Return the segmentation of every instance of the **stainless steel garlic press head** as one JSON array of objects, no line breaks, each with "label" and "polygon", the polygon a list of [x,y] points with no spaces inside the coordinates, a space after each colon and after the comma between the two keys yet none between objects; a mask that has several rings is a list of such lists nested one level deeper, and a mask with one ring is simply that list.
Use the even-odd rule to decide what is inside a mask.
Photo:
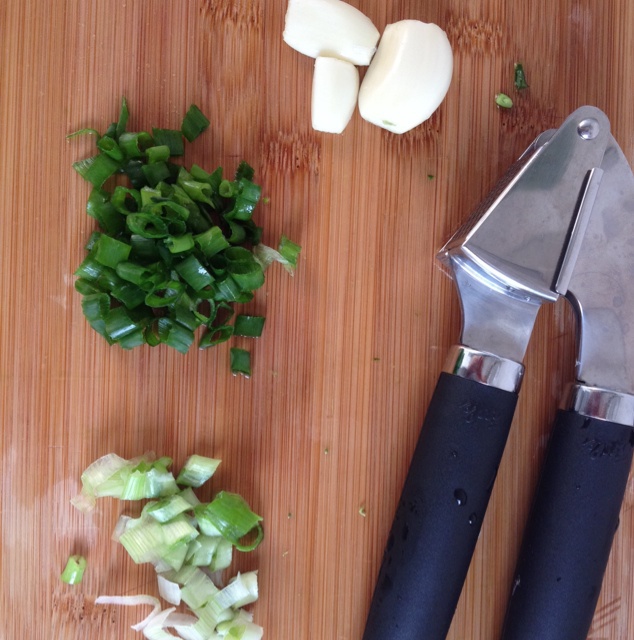
[{"label": "stainless steel garlic press head", "polygon": [[[629,280],[634,273],[634,182],[629,166],[611,134],[607,115],[590,105],[574,111],[557,130],[546,130],[533,142],[438,255],[453,276],[461,302],[462,330],[459,343],[452,347],[431,400],[387,542],[363,640],[392,637],[440,640],[446,637],[470,563],[512,421],[524,371],[523,360],[540,306],[566,295],[577,311],[580,349],[577,377],[553,432],[558,433],[561,422],[594,426],[608,439],[615,424],[622,468],[608,483],[615,505],[620,505],[632,453],[632,444],[622,447],[633,425],[632,340],[628,334],[634,303]],[[541,635],[552,624],[550,603],[557,601],[544,587],[541,573],[528,580],[525,566],[534,566],[537,549],[554,541],[555,550],[546,554],[545,568],[551,566],[561,540],[548,502],[545,515],[536,514],[549,536],[538,535],[538,546],[529,541],[528,561],[520,563],[506,626],[506,640],[587,637],[563,635]],[[560,449],[573,451],[564,474],[577,464],[578,443],[564,439],[554,458],[561,459]],[[566,592],[555,614],[560,621],[575,614],[568,612],[576,596]],[[601,577],[607,557],[604,552],[586,573]],[[528,619],[545,621],[541,627],[522,635]],[[577,573],[564,581],[564,586],[588,577]],[[602,552],[611,545],[600,534]],[[583,451],[597,449],[586,442]],[[608,513],[606,530],[613,524]],[[581,553],[591,554],[590,544]],[[565,565],[575,565],[574,556]],[[564,578],[555,575],[556,585]],[[596,496],[585,494],[586,502]]]}]

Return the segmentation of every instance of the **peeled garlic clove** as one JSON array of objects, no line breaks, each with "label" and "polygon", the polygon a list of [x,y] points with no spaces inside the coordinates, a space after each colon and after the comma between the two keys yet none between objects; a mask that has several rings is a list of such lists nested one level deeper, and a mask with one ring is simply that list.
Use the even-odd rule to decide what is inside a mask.
[{"label": "peeled garlic clove", "polygon": [[287,9],[283,39],[287,44],[301,53],[315,58],[322,56],[339,58],[361,66],[368,65],[374,54],[380,34],[369,18],[356,8],[340,0],[290,0]]},{"label": "peeled garlic clove", "polygon": [[359,71],[351,62],[334,58],[321,56],[316,58],[313,78],[311,112],[313,129],[324,132],[333,133],[342,133],[349,122],[356,108],[359,86]]},{"label": "peeled garlic clove", "polygon": [[403,133],[417,126],[429,118],[442,102],[450,86],[453,68],[453,56],[451,46],[445,32],[436,25],[413,20],[403,20],[387,26],[382,37],[375,55],[362,82],[359,94],[359,111],[365,120],[396,133]]}]

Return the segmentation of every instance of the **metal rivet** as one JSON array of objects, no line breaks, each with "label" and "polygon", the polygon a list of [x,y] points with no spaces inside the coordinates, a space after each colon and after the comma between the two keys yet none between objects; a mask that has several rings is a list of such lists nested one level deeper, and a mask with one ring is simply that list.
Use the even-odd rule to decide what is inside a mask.
[{"label": "metal rivet", "polygon": [[600,130],[600,126],[598,121],[593,118],[587,118],[580,122],[577,129],[579,135],[582,139],[589,140],[595,139],[598,135]]}]

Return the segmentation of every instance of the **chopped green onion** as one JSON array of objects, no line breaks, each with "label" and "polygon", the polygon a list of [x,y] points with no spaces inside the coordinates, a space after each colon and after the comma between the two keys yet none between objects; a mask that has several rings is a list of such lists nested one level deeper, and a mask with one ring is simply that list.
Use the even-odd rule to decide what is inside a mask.
[{"label": "chopped green onion", "polygon": [[[103,605],[152,606],[152,612],[131,628],[143,633],[150,640],[167,640],[174,637],[164,630],[172,627],[184,638],[237,638],[259,640],[263,633],[262,628],[254,624],[252,614],[242,609],[258,599],[257,571],[239,573],[223,587],[215,582],[217,574],[230,566],[234,547],[244,551],[252,550],[262,539],[261,517],[253,513],[240,495],[219,492],[211,503],[201,504],[190,487],[158,500],[147,503],[138,518],[121,515],[111,538],[122,545],[135,563],[152,563],[156,571],[159,594],[172,606],[162,610],[159,599],[146,595],[122,596],[99,596],[95,602]],[[107,454],[90,465],[82,475],[82,495],[72,503],[79,507],[90,497],[121,494],[122,484],[137,491],[152,472],[168,475],[172,459],[165,457],[156,459],[152,453],[128,461],[114,454]],[[195,485],[199,485],[210,477],[220,460],[192,454],[184,464],[178,477],[182,479],[189,475]],[[255,541],[249,545],[243,544],[243,537],[255,534]],[[174,608],[184,604],[189,608],[188,613],[176,613]],[[76,571],[72,567],[67,573],[68,581],[75,580]]]},{"label": "chopped green onion", "polygon": [[205,334],[204,334],[199,343],[199,349],[205,349],[225,342],[232,337],[234,330],[233,326],[229,325],[224,325],[220,326],[214,327]]},{"label": "chopped green onion", "polygon": [[117,307],[110,311],[105,318],[105,329],[112,340],[118,340],[135,331],[139,328],[136,321],[131,318],[127,310],[123,307]]},{"label": "chopped green onion", "polygon": [[246,161],[242,160],[237,167],[235,176],[235,180],[238,181],[243,178],[252,182],[255,172],[254,170]]},{"label": "chopped green onion", "polygon": [[127,124],[129,117],[129,112],[126,99],[123,96],[121,103],[120,112],[118,120],[116,124],[115,132],[117,139],[125,132]]},{"label": "chopped green onion", "polygon": [[109,604],[127,606],[133,606],[148,605],[153,607],[153,611],[143,620],[137,624],[131,627],[135,630],[142,630],[149,622],[161,609],[160,601],[156,597],[145,595],[137,595],[133,596],[100,596],[95,599],[95,604]]},{"label": "chopped green onion", "polygon": [[190,255],[174,267],[177,272],[196,292],[212,283],[213,279],[211,275],[194,255]]},{"label": "chopped green onion", "polygon": [[122,170],[129,179],[134,188],[139,189],[146,185],[146,181],[143,169],[144,164],[142,160],[136,159],[130,159],[122,166]]},{"label": "chopped green onion", "polygon": [[116,272],[121,278],[137,285],[142,288],[149,286],[155,273],[149,266],[143,266],[132,262],[122,261],[117,264],[116,268]]},{"label": "chopped green onion", "polygon": [[235,203],[233,209],[226,214],[226,219],[235,219],[245,221],[250,220],[261,196],[261,187],[242,177],[237,184],[236,188],[232,190],[231,195],[226,197],[235,197]]},{"label": "chopped green onion", "polygon": [[522,63],[514,63],[514,83],[517,90],[523,90],[529,88],[529,86],[527,83]]},{"label": "chopped green onion", "polygon": [[241,607],[256,601],[258,597],[257,575],[255,571],[242,574],[239,574],[224,588],[216,593],[212,597],[216,605],[222,609],[226,609],[232,607]]},{"label": "chopped green onion", "polygon": [[105,154],[110,157],[117,162],[123,161],[124,157],[123,151],[120,148],[116,141],[110,136],[105,135],[97,141],[97,148]]},{"label": "chopped green onion", "polygon": [[193,507],[200,505],[200,501],[197,497],[192,487],[187,487],[180,491],[179,495],[189,503]]},{"label": "chopped green onion", "polygon": [[94,135],[99,137],[99,133],[96,129],[90,128],[84,128],[82,129],[67,135],[66,138],[69,139],[80,136],[85,135]]},{"label": "chopped green onion", "polygon": [[73,163],[73,168],[86,180],[96,187],[101,187],[107,179],[113,175],[119,168],[119,163],[113,160],[109,155],[101,154]]},{"label": "chopped green onion", "polygon": [[236,375],[240,374],[248,378],[251,376],[251,366],[250,353],[244,349],[231,347],[230,352],[230,367],[233,374]]},{"label": "chopped green onion", "polygon": [[279,262],[286,270],[292,276],[297,265],[297,260],[301,249],[300,246],[292,242],[283,235],[277,251],[263,244],[257,244],[253,251],[255,257],[265,270],[275,261]]},{"label": "chopped green onion", "polygon": [[513,107],[513,102],[511,98],[507,95],[502,93],[495,94],[495,102],[498,106],[502,108],[509,109]]},{"label": "chopped green onion", "polygon": [[204,115],[196,105],[191,105],[183,120],[181,127],[181,131],[184,137],[190,142],[194,140],[209,127],[210,122]]},{"label": "chopped green onion", "polygon": [[154,128],[152,130],[154,141],[157,146],[168,146],[170,156],[182,156],[184,153],[183,137],[180,131],[168,129],[160,129]]},{"label": "chopped green onion", "polygon": [[185,285],[179,281],[173,280],[154,288],[145,298],[145,304],[152,308],[166,307],[175,304],[185,292]]},{"label": "chopped green onion", "polygon": [[112,297],[119,301],[128,309],[135,309],[145,302],[146,292],[137,286],[131,283],[123,283],[114,286],[111,290]]},{"label": "chopped green onion", "polygon": [[281,238],[278,250],[284,259],[293,267],[297,267],[297,261],[301,248],[298,244],[294,243],[290,239],[283,235]]},{"label": "chopped green onion", "polygon": [[217,469],[221,461],[220,460],[197,455],[191,455],[185,462],[176,480],[177,484],[184,486],[195,487],[199,487],[211,478]]},{"label": "chopped green onion", "polygon": [[165,144],[158,144],[157,142],[157,146],[149,147],[146,151],[147,158],[149,163],[166,162],[170,158],[171,152],[170,147]]},{"label": "chopped green onion", "polygon": [[145,511],[146,514],[151,516],[159,522],[164,523],[173,519],[182,513],[191,509],[191,505],[184,497],[179,494],[174,494],[150,505]]},{"label": "chopped green onion", "polygon": [[223,275],[218,277],[214,283],[215,289],[215,300],[222,302],[234,302],[239,300],[242,292],[242,289],[229,273],[224,273]]},{"label": "chopped green onion", "polygon": [[117,234],[124,227],[125,223],[124,219],[120,216],[113,205],[107,192],[99,188],[94,187],[91,192],[86,207],[86,213],[90,216],[97,220],[100,227],[106,232],[110,234]]},{"label": "chopped green onion", "polygon": [[157,577],[158,582],[159,594],[161,597],[169,603],[178,606],[181,602],[181,588],[179,584],[170,580],[164,576],[159,574]]},{"label": "chopped green onion", "polygon": [[218,167],[213,173],[209,173],[194,163],[189,171],[193,179],[200,182],[208,182],[212,189],[212,193],[218,193],[222,179],[222,167]]},{"label": "chopped green onion", "polygon": [[199,568],[187,581],[181,592],[182,600],[190,607],[195,610],[205,605],[219,590],[208,575],[201,570]]},{"label": "chopped green onion", "polygon": [[125,215],[139,211],[142,206],[142,200],[141,193],[136,189],[130,189],[119,185],[114,188],[110,201],[112,205],[118,213]]},{"label": "chopped green onion", "polygon": [[127,157],[132,159],[143,157],[146,149],[153,144],[151,136],[146,132],[133,133],[125,132],[120,134],[118,141],[119,145]]},{"label": "chopped green onion", "polygon": [[167,318],[160,318],[158,322],[159,328],[159,333],[162,342],[172,347],[181,353],[186,354],[194,340],[194,332],[185,327]]},{"label": "chopped green onion", "polygon": [[230,231],[230,235],[228,239],[229,244],[236,245],[242,244],[246,240],[247,236],[247,231],[243,225],[236,222],[232,220],[227,221]]},{"label": "chopped green onion", "polygon": [[177,554],[179,550],[186,551],[186,545],[200,534],[188,521],[185,517],[179,516],[166,523],[160,523],[149,517],[141,518],[132,526],[126,529],[119,540],[135,563],[157,563],[159,559],[168,560],[168,564],[177,571],[183,564],[185,553]]},{"label": "chopped green onion", "polygon": [[234,325],[234,335],[249,337],[260,337],[262,333],[265,321],[265,317],[261,316],[241,315],[237,315]]},{"label": "chopped green onion", "polygon": [[131,233],[147,238],[163,238],[169,236],[169,229],[166,221],[157,215],[146,213],[135,213],[127,216],[126,223]]},{"label": "chopped green onion", "polygon": [[214,226],[203,232],[193,237],[196,244],[206,257],[209,258],[217,254],[225,249],[229,248],[230,244],[224,236],[219,226]]},{"label": "chopped green onion", "polygon": [[191,233],[187,233],[178,237],[170,236],[163,241],[171,253],[183,253],[192,249],[195,245],[194,240]]},{"label": "chopped green onion", "polygon": [[260,264],[252,257],[248,260],[236,262],[229,265],[229,270],[232,278],[237,284],[242,292],[250,292],[257,289],[263,285],[265,277],[264,272]]},{"label": "chopped green onion", "polygon": [[126,460],[114,454],[109,454],[100,458],[89,466],[82,475],[82,493],[71,501],[75,505],[82,510],[94,506],[95,498],[109,496],[121,499],[136,500],[147,498],[159,498],[177,493],[178,489],[173,474],[167,470],[171,459],[161,459],[152,461],[151,457],[146,456],[135,460]]},{"label": "chopped green onion", "polygon": [[82,581],[87,564],[85,557],[78,555],[73,555],[68,558],[67,564],[60,577],[61,581],[71,585],[78,584]]},{"label": "chopped green onion", "polygon": [[171,174],[168,165],[163,161],[155,161],[148,164],[144,164],[142,167],[142,171],[147,182],[150,186],[154,187],[164,180],[170,177]]},{"label": "chopped green onion", "polygon": [[[260,523],[262,518],[253,512],[241,496],[233,493],[221,491],[209,505],[200,506],[195,509],[196,516],[207,521],[227,540],[241,551],[254,550],[262,540],[263,532]],[[240,540],[255,530],[257,538],[250,544],[241,544]]]},{"label": "chopped green onion", "polygon": [[94,257],[96,261],[105,266],[115,268],[119,263],[127,260],[131,250],[131,246],[102,233],[95,245],[94,252]]},{"label": "chopped green onion", "polygon": [[219,624],[217,628],[220,635],[226,632],[225,637],[237,640],[260,640],[263,636],[263,628],[255,624],[250,620],[237,615],[234,619],[229,621],[225,621]]},{"label": "chopped green onion", "polygon": [[[85,297],[82,308],[90,326],[112,344],[131,349],[143,344],[154,346],[165,344],[185,354],[195,339],[194,333],[203,323],[207,329],[199,338],[199,348],[206,348],[230,339],[235,332],[233,326],[200,312],[203,303],[214,308],[252,301],[255,291],[264,284],[264,271],[274,259],[292,274],[300,248],[283,237],[278,252],[261,246],[262,228],[252,220],[263,190],[253,182],[254,168],[243,160],[239,162],[233,180],[223,177],[222,166],[210,172],[195,164],[188,169],[172,160],[184,154],[184,140],[192,140],[209,127],[209,121],[195,104],[190,107],[179,130],[154,128],[148,131],[127,132],[129,113],[127,102],[123,97],[118,120],[110,125],[102,137],[95,129],[84,129],[70,135],[91,134],[96,136],[97,154],[73,164],[74,168],[93,185],[85,211],[98,222],[100,232],[92,235],[85,248],[88,254],[75,273],[78,279],[75,289]],[[256,335],[255,325],[244,327],[239,319],[237,334]],[[103,185],[115,173],[128,180],[128,184]],[[240,357],[242,372],[250,371],[248,355]]]},{"label": "chopped green onion", "polygon": [[177,180],[178,186],[190,197],[192,201],[213,205],[213,201],[211,199],[212,189],[209,183],[195,180],[193,178],[184,168],[181,168]]}]

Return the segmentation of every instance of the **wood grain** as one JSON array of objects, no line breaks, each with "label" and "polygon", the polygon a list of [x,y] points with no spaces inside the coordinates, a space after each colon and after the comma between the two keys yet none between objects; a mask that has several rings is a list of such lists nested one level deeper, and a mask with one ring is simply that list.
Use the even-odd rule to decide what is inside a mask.
[{"label": "wood grain", "polygon": [[[178,465],[193,451],[224,459],[213,487],[239,491],[265,516],[266,540],[255,554],[239,558],[236,568],[260,568],[261,597],[253,612],[271,639],[360,640],[383,547],[421,423],[447,348],[459,338],[460,316],[453,285],[434,263],[436,250],[538,132],[559,124],[577,105],[594,104],[607,112],[625,155],[634,161],[634,114],[630,81],[634,73],[634,6],[626,0],[540,0],[512,4],[500,0],[354,1],[380,28],[403,17],[435,22],[446,29],[455,51],[455,78],[444,105],[426,124],[400,137],[372,127],[356,114],[343,136],[322,135],[310,129],[311,61],[281,42],[286,2],[258,0],[6,0],[0,4],[0,271],[0,381],[2,554],[0,558],[2,638],[133,639],[137,612],[94,606],[98,593],[156,592],[151,570],[134,566],[109,539],[120,506],[106,501],[88,518],[69,505],[86,464],[110,450],[129,457],[149,450],[174,456]],[[274,268],[249,308],[267,315],[266,333],[253,348],[254,375],[249,381],[229,375],[227,346],[181,356],[160,348],[127,352],[107,346],[85,323],[72,277],[93,224],[83,211],[89,188],[72,171],[71,162],[88,154],[90,140],[65,141],[65,134],[87,125],[104,129],[116,116],[121,95],[129,98],[133,127],[176,126],[192,101],[212,117],[211,130],[188,151],[187,161],[231,171],[242,157],[253,163],[270,202],[258,212],[269,244],[284,232],[303,246],[300,266],[294,279]],[[541,312],[526,359],[527,376],[496,486],[449,640],[491,640],[499,633],[520,538],[558,397],[574,371],[574,324],[568,308],[560,303]],[[634,637],[634,487],[630,484],[590,638],[622,640]],[[492,101],[496,91],[512,92],[512,67],[522,60],[530,86],[510,112],[499,112]],[[71,589],[57,580],[68,554],[86,553],[90,564],[83,585]]]}]

